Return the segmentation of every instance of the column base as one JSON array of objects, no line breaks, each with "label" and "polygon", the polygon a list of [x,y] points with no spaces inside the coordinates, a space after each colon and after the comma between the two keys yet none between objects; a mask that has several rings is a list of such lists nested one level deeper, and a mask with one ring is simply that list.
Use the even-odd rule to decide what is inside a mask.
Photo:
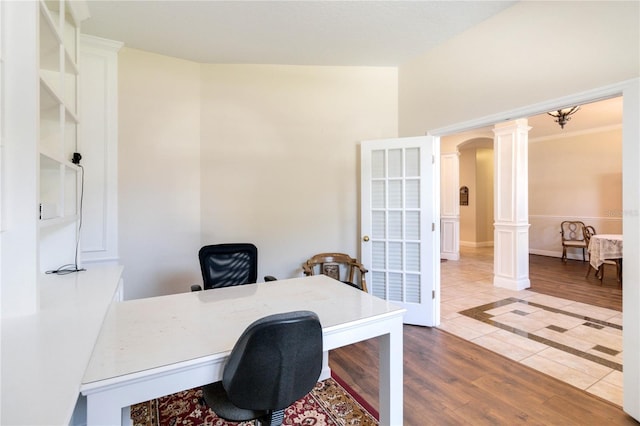
[{"label": "column base", "polygon": [[494,276],[493,285],[496,287],[504,288],[517,291],[526,289],[530,287],[530,281],[528,278],[522,279],[513,279],[505,277]]}]

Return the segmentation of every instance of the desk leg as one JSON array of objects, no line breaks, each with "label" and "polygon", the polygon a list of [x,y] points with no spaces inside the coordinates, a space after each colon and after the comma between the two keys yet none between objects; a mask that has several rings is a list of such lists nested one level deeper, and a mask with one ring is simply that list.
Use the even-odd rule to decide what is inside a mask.
[{"label": "desk leg", "polygon": [[403,330],[401,318],[393,325],[390,333],[379,337],[379,357],[380,361],[379,380],[379,385],[380,425],[387,426],[403,425]]},{"label": "desk leg", "polygon": [[97,426],[106,425],[111,426],[123,424],[122,419],[123,410],[113,401],[104,394],[93,394],[87,396],[87,426]]},{"label": "desk leg", "polygon": [[131,408],[132,407],[128,406],[122,408],[121,416],[122,420],[122,426],[133,426],[133,421],[131,417]]}]

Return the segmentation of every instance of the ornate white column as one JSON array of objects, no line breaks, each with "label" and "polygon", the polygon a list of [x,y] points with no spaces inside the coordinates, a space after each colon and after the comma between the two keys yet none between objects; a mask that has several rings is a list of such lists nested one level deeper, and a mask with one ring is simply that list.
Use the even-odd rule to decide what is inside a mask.
[{"label": "ornate white column", "polygon": [[441,154],[441,253],[440,255],[442,259],[455,260],[459,260],[460,256],[459,251],[459,230],[460,224],[459,201],[459,153]]},{"label": "ornate white column", "polygon": [[528,132],[530,128],[526,118],[494,125],[494,157],[495,177],[494,214],[495,218],[494,229],[494,286],[516,290],[530,288],[529,271],[529,234],[528,211]]}]

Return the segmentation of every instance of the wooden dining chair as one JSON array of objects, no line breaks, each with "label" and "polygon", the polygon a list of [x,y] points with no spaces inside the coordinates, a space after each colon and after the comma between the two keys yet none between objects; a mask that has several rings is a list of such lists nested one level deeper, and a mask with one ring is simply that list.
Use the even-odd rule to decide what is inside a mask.
[{"label": "wooden dining chair", "polygon": [[562,261],[567,263],[567,248],[578,248],[582,250],[583,263],[586,260],[585,253],[587,246],[588,246],[584,238],[584,232],[585,224],[581,221],[562,221],[561,226],[562,252]]},{"label": "wooden dining chair", "polygon": [[315,255],[306,261],[302,266],[304,274],[308,276],[319,274],[323,274],[363,291],[367,293],[367,288],[365,275],[368,271],[361,263],[347,254],[341,253],[321,253]]}]

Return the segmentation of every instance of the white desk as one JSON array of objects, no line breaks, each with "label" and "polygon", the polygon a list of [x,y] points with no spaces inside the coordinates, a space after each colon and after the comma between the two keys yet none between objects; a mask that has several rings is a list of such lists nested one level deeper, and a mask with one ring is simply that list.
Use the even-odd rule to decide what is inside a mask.
[{"label": "white desk", "polygon": [[81,386],[81,391],[87,398],[87,422],[88,426],[122,424],[122,414],[132,404],[221,380],[224,361],[240,335],[252,321],[270,314],[298,310],[309,310],[318,313],[323,329],[323,346],[326,351],[374,337],[380,337],[380,424],[385,425],[401,425],[403,421],[403,333],[402,320],[404,309],[321,275],[315,276],[129,301],[111,305]]},{"label": "white desk", "polygon": [[112,300],[119,298],[122,266],[91,266],[85,271],[67,275],[43,275],[39,281],[40,309],[36,314],[12,318],[2,318],[2,359],[1,392],[2,405],[0,425],[69,425],[79,393],[81,380],[95,344],[105,315]]}]

